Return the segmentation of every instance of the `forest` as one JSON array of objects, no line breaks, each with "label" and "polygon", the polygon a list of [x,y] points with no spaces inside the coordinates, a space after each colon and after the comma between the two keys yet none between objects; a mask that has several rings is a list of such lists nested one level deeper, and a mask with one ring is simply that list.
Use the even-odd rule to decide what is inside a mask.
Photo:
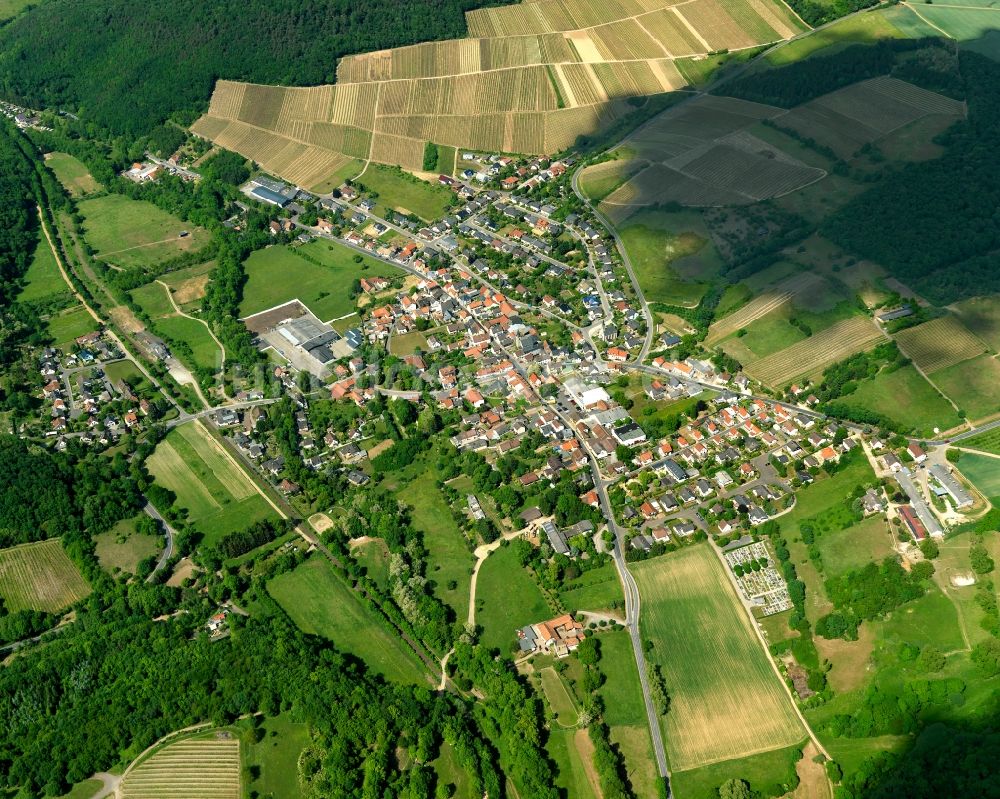
[{"label": "forest", "polygon": [[142,136],[171,116],[184,124],[205,108],[215,82],[219,78],[291,85],[316,85],[335,81],[337,59],[344,55],[461,36],[466,32],[463,12],[482,4],[476,0],[367,0],[362,4],[341,0],[248,0],[141,2],[137,0],[49,0],[35,6],[0,30],[0,90],[6,98],[34,107],[73,112],[113,133]]}]

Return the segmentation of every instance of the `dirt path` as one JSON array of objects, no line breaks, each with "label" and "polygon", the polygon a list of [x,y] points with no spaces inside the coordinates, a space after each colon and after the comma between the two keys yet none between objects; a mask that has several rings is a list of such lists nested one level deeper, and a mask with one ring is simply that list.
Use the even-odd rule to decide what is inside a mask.
[{"label": "dirt path", "polygon": [[823,763],[818,763],[813,760],[819,753],[814,743],[810,741],[804,748],[802,757],[795,766],[800,782],[796,789],[789,795],[789,799],[830,799],[832,792],[831,786]]},{"label": "dirt path", "polygon": [[583,764],[584,771],[595,797],[599,799],[603,799],[603,794],[600,787],[600,782],[593,763],[593,757],[595,749],[593,742],[591,740],[587,729],[579,729],[575,734],[574,739],[574,743]]},{"label": "dirt path", "polygon": [[179,238],[175,236],[167,239],[133,246],[115,251],[104,253],[100,253],[99,258],[103,259],[109,256],[115,255],[135,250],[154,246],[165,243],[176,242]]},{"label": "dirt path", "polygon": [[121,777],[106,772],[94,773],[91,779],[102,781],[102,787],[89,799],[104,799],[116,793],[119,785],[121,781]]}]

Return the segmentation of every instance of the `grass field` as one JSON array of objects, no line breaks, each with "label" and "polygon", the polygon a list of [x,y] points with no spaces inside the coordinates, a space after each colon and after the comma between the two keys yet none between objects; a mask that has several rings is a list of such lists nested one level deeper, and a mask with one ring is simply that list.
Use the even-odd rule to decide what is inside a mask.
[{"label": "grass field", "polygon": [[380,588],[385,589],[388,583],[388,550],[383,539],[377,538],[358,545],[352,545],[352,552],[355,559],[366,568],[368,577],[373,580]]},{"label": "grass field", "polygon": [[598,637],[601,655],[600,666],[607,679],[598,692],[605,705],[604,719],[611,729],[611,741],[619,746],[625,759],[626,771],[638,797],[658,797],[656,769],[649,767],[654,760],[646,713],[638,677],[635,659],[630,637],[624,629],[612,632],[601,633]]},{"label": "grass field", "polygon": [[955,465],[962,474],[985,496],[991,498],[1000,498],[1000,459],[983,455],[977,455],[965,452]]},{"label": "grass field", "polygon": [[[352,313],[355,309],[354,302],[348,294],[355,280],[365,277],[383,276],[394,277],[401,273],[395,267],[372,258],[358,254],[346,246],[334,242],[317,240],[301,247],[294,248],[278,245],[254,252],[246,262],[247,281],[240,309],[241,316],[248,316],[297,298],[323,321]],[[353,261],[356,255],[362,259],[360,263]],[[289,280],[288,275],[294,275],[294,280]]]},{"label": "grass field", "polygon": [[972,2],[960,4],[960,8],[950,4],[933,5],[926,3],[915,3],[910,7],[912,11],[934,28],[945,33],[950,37],[962,41],[979,39],[998,28],[1000,11],[994,7],[972,8],[980,3]]},{"label": "grass field", "polygon": [[110,530],[95,537],[96,553],[102,567],[111,573],[116,569],[134,574],[138,565],[143,559],[158,554],[162,548],[161,539],[157,536],[141,534],[135,530],[135,519],[127,519],[119,522]]},{"label": "grass field", "polygon": [[55,613],[86,597],[92,591],[90,586],[67,555],[58,539],[21,545],[0,550],[0,596],[9,612],[26,609],[38,610]]},{"label": "grass field", "polygon": [[684,799],[718,799],[720,785],[730,779],[743,779],[750,783],[752,789],[765,796],[781,796],[794,780],[796,763],[801,749],[802,743],[746,757],[721,762],[692,770],[671,772],[671,787],[678,797]]},{"label": "grass field", "polygon": [[560,600],[569,611],[586,610],[599,611],[609,609],[614,601],[621,606],[624,600],[619,578],[613,563],[585,572],[578,578],[568,583],[566,589],[560,592]]},{"label": "grass field", "polygon": [[56,347],[64,347],[72,345],[76,338],[97,329],[98,325],[94,319],[82,305],[77,305],[49,318],[46,323],[48,334],[52,339]]},{"label": "grass field", "polygon": [[155,751],[128,774],[119,788],[120,799],[161,799],[168,796],[191,795],[191,785],[197,785],[197,796],[201,799],[238,799],[241,795],[240,744],[236,737],[220,738],[210,733],[170,743]]},{"label": "grass field", "polygon": [[18,300],[24,302],[32,302],[49,299],[59,295],[69,295],[69,289],[62,277],[52,251],[44,237],[41,236],[33,254],[32,260],[24,277],[24,287],[18,296]]},{"label": "grass field", "polygon": [[103,784],[100,780],[93,779],[89,779],[75,785],[68,793],[57,799],[91,799],[102,788]]},{"label": "grass field", "polygon": [[836,577],[850,570],[860,568],[873,561],[878,562],[892,554],[892,542],[884,517],[876,514],[845,529],[825,532],[817,538],[817,546],[821,554],[825,574],[829,577]]},{"label": "grass field", "polygon": [[400,335],[394,335],[390,341],[390,352],[395,355],[402,356],[413,354],[419,349],[426,352],[428,348],[427,341],[423,332],[416,331]]},{"label": "grass field", "polygon": [[575,799],[600,799],[592,787],[587,775],[587,767],[593,765],[584,763],[584,752],[589,755],[592,747],[587,729],[563,729],[556,727],[551,729],[545,747],[547,753],[556,765],[555,784],[564,790],[566,796]]},{"label": "grass field", "polygon": [[47,167],[52,170],[58,180],[72,197],[77,198],[91,194],[100,189],[100,185],[92,176],[85,165],[73,156],[65,153],[53,152],[46,156],[45,161]]},{"label": "grass field", "polygon": [[0,0],[0,21],[10,19],[16,15],[29,4],[34,5],[33,0]]},{"label": "grass field", "polygon": [[509,546],[502,546],[489,556],[480,568],[477,580],[477,609],[476,622],[484,627],[481,639],[482,645],[507,653],[516,642],[516,630],[524,625],[546,620],[556,615],[549,607],[536,584],[527,571],[519,564],[514,549]]},{"label": "grass field", "polygon": [[[210,236],[208,232],[184,222],[147,202],[130,199],[121,195],[114,194],[82,201],[77,206],[84,219],[85,238],[97,253],[98,258],[122,267],[147,266],[154,265],[185,252],[198,249],[208,243]],[[178,235],[184,230],[190,234],[183,238]]]},{"label": "grass field", "polygon": [[248,475],[198,421],[174,428],[146,461],[150,473],[158,483],[177,494],[176,504],[188,511],[188,518],[205,537],[205,544],[212,545],[227,533],[244,529],[257,521],[277,515],[257,491]]},{"label": "grass field", "polygon": [[[358,186],[378,195],[377,199],[379,206],[406,213],[411,213],[428,222],[438,219],[444,216],[454,195],[451,190],[438,184],[433,184],[392,168],[378,164],[370,164],[363,175],[357,181]],[[450,174],[451,168],[443,173]]]},{"label": "grass field", "polygon": [[481,799],[475,792],[470,777],[460,763],[451,744],[444,741],[440,744],[439,756],[428,764],[434,771],[440,784],[454,786],[454,792],[449,795],[456,799]]},{"label": "grass field", "polygon": [[632,216],[619,232],[632,262],[638,280],[647,301],[689,306],[697,304],[708,287],[707,280],[715,276],[721,267],[721,260],[710,240],[699,217],[694,214],[669,214],[659,211],[644,211]]},{"label": "grass field", "polygon": [[912,429],[919,435],[930,435],[935,427],[945,431],[959,424],[961,420],[952,405],[912,366],[908,365],[886,374],[882,372],[872,379],[860,382],[856,390],[841,398],[842,402],[853,407],[865,408],[881,414],[896,422],[902,430]]},{"label": "grass field", "polygon": [[179,315],[172,307],[167,288],[157,282],[153,282],[140,287],[131,292],[132,298],[152,320],[153,332],[165,339],[167,343],[180,342],[187,345],[192,353],[190,357],[180,348],[174,347],[175,353],[190,369],[198,368],[216,372],[222,365],[222,352],[215,342],[205,324],[198,320]]},{"label": "grass field", "polygon": [[215,266],[214,260],[204,263],[178,270],[162,275],[159,279],[170,287],[175,302],[186,312],[195,307],[200,307],[209,279],[209,273]]},{"label": "grass field", "polygon": [[246,767],[259,769],[259,777],[250,780],[247,788],[258,796],[294,799],[302,795],[299,787],[297,763],[299,754],[310,741],[307,724],[294,722],[287,716],[282,715],[262,721],[264,736],[259,742],[243,747],[243,762]]},{"label": "grass field", "polygon": [[653,642],[652,660],[662,665],[672,704],[663,726],[672,769],[682,771],[790,746],[805,737],[803,729],[782,686],[715,554],[707,545],[690,548],[632,566],[643,600],[643,636]]},{"label": "grass field", "polygon": [[338,649],[352,654],[363,660],[368,667],[389,679],[404,683],[425,684],[428,677],[418,659],[396,635],[389,632],[383,622],[335,574],[331,565],[322,556],[314,556],[291,572],[280,575],[268,583],[268,591],[304,632],[319,635],[333,642]]},{"label": "grass field", "polygon": [[[397,495],[399,501],[412,507],[412,519],[414,526],[423,532],[424,544],[429,553],[429,567],[427,577],[436,583],[434,593],[454,610],[458,620],[463,621],[467,618],[473,557],[466,543],[466,537],[456,524],[446,501],[435,485],[436,477],[429,467],[426,471],[400,490]],[[453,580],[456,588],[448,588]]]},{"label": "grass field", "polygon": [[805,338],[805,334],[788,320],[792,315],[792,310],[789,304],[785,303],[762,317],[751,322],[741,329],[746,332],[742,336],[734,335],[722,342],[721,347],[724,351],[745,365],[783,349]]},{"label": "grass field", "polygon": [[1000,411],[1000,395],[996,389],[1000,384],[1000,363],[992,356],[985,354],[943,369],[934,373],[931,377],[934,383],[958,405],[967,414],[969,419],[975,420],[990,416]]},{"label": "grass field", "polygon": [[778,66],[801,60],[823,49],[836,46],[841,47],[851,44],[871,42],[887,38],[904,38],[904,34],[882,13],[867,13],[849,17],[783,46],[768,54],[766,58],[767,64]]}]

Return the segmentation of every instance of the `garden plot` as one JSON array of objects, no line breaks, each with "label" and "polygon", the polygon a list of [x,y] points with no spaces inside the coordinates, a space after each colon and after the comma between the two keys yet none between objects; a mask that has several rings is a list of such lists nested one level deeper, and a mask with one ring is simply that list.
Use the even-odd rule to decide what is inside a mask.
[{"label": "garden plot", "polygon": [[228,737],[188,739],[169,744],[160,749],[129,772],[119,788],[120,799],[164,799],[168,797],[197,797],[201,799],[238,799],[241,795],[240,764],[240,748],[238,740],[227,733],[220,733]]},{"label": "garden plot", "polygon": [[768,386],[783,386],[803,377],[817,376],[830,365],[871,347],[877,342],[883,339],[883,335],[874,322],[866,317],[856,316],[836,323],[804,340],[749,365],[744,369],[749,376]]},{"label": "garden plot", "polygon": [[791,608],[792,604],[784,578],[776,569],[764,542],[755,542],[747,546],[724,552],[725,560],[733,572],[744,597],[762,610],[764,616],[782,612]]},{"label": "garden plot", "polygon": [[975,336],[955,317],[948,315],[899,332],[896,336],[897,342],[904,353],[924,372],[929,373],[944,369],[979,355],[986,351],[986,347],[980,339]]}]

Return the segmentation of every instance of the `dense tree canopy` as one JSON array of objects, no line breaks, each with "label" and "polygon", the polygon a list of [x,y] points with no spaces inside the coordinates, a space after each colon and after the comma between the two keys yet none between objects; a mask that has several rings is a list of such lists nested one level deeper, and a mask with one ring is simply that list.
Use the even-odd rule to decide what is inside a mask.
[{"label": "dense tree canopy", "polygon": [[203,109],[217,78],[297,85],[334,83],[339,56],[430,40],[459,37],[465,34],[463,11],[481,4],[473,0],[367,0],[361,3],[344,0],[249,0],[142,2],[135,0],[51,0],[41,3],[0,31],[0,88],[3,94],[35,107],[53,107],[76,112],[117,133],[144,135],[173,112]]}]

